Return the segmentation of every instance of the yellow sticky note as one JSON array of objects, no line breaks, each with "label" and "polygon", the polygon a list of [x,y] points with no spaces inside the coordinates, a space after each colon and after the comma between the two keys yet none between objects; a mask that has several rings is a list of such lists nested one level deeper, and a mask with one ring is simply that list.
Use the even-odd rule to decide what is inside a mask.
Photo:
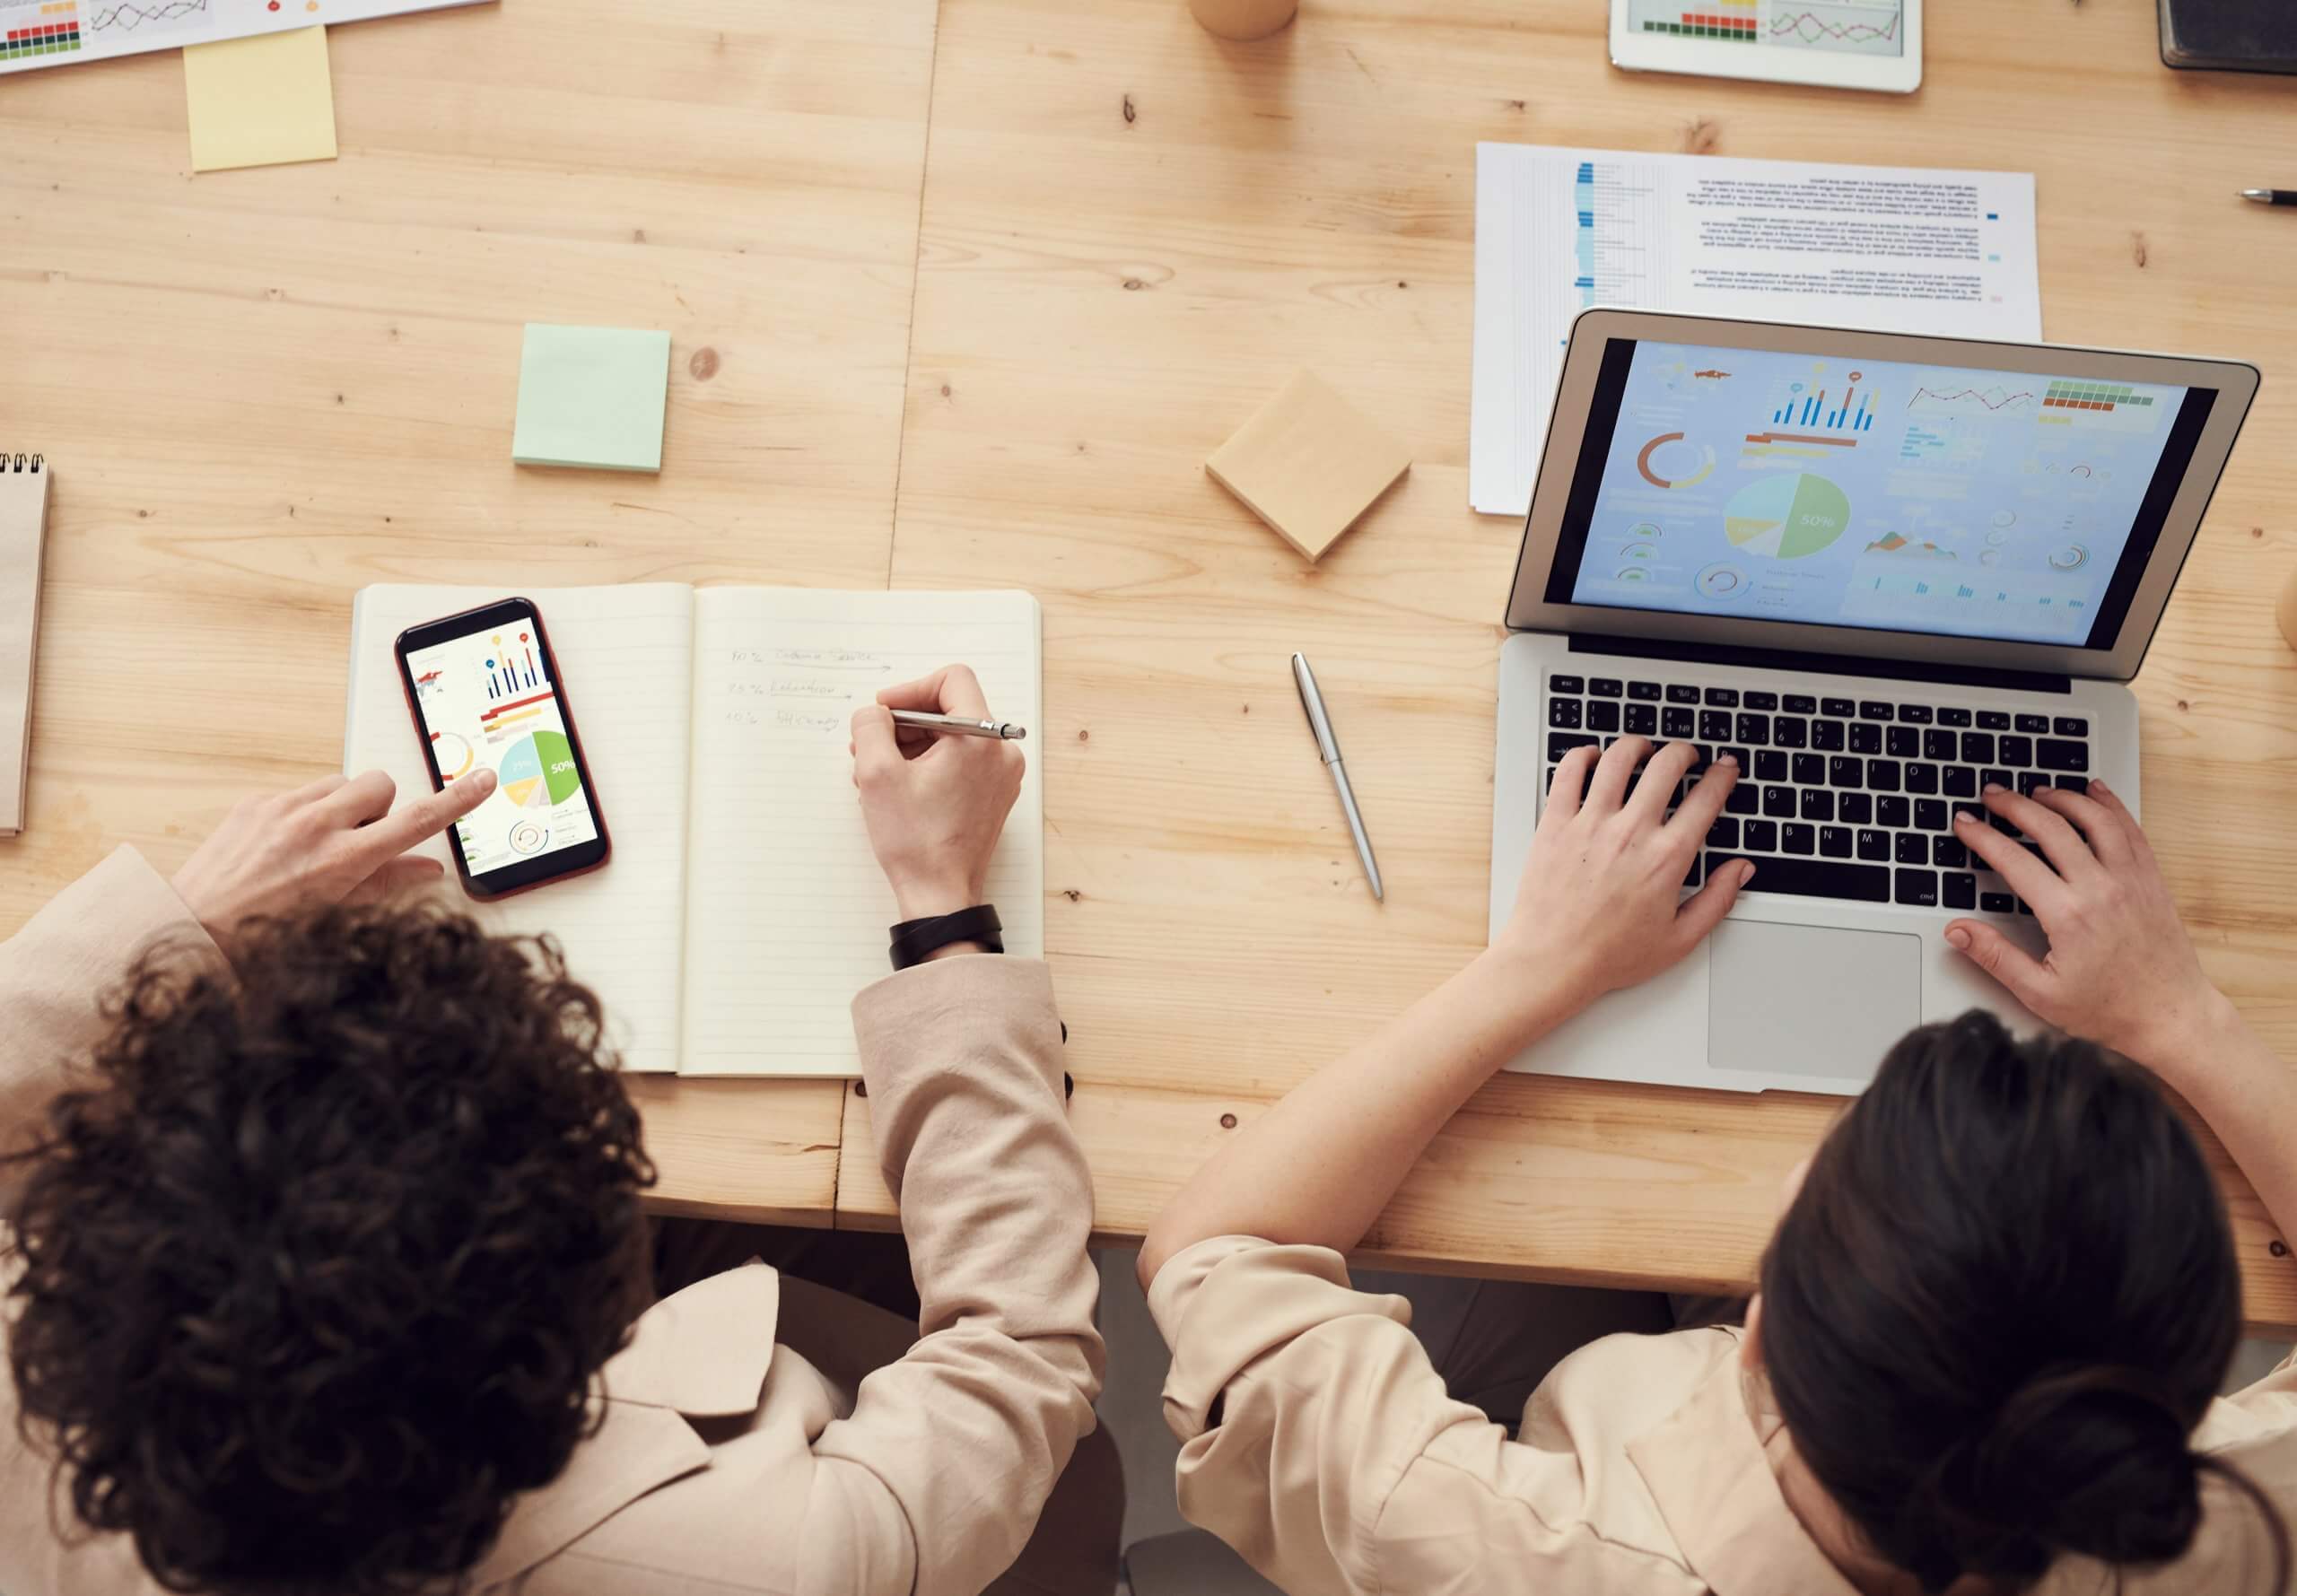
[{"label": "yellow sticky note", "polygon": [[315,27],[186,47],[183,51],[193,167],[196,172],[336,158],[337,152],[326,27]]}]

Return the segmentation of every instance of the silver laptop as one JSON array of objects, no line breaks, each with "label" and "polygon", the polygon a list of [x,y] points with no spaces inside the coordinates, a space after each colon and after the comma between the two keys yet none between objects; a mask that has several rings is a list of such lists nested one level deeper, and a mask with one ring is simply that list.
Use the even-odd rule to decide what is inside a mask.
[{"label": "silver laptop", "polygon": [[1985,915],[2038,949],[2042,938],[2027,908],[1952,838],[1949,816],[1993,781],[2028,790],[2104,777],[2134,809],[2140,801],[2137,704],[2128,691],[2257,389],[2258,372],[2240,363],[1593,309],[1573,328],[1510,598],[1500,667],[1490,925],[1504,925],[1556,763],[1574,747],[1637,734],[1735,754],[1743,774],[1690,882],[1726,859],[1753,859],[1758,875],[1711,940],[1656,981],[1604,999],[1512,1066],[1539,1072],[1727,1089],[1859,1092],[1890,1045],[1912,1026],[1983,1005],[2022,1029],[2034,1020],[1944,942],[1957,915]]}]

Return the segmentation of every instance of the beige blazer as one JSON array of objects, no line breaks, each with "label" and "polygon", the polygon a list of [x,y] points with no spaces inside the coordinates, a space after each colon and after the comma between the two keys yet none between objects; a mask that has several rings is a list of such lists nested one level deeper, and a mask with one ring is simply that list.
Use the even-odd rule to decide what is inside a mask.
[{"label": "beige blazer", "polygon": [[[886,1315],[755,1265],[704,1280],[650,1310],[601,1379],[602,1426],[555,1484],[520,1501],[476,1585],[526,1596],[973,1596],[1015,1560],[1079,1439],[1091,1431],[1105,1353],[1094,1323],[1097,1278],[1085,1250],[1092,1215],[1087,1172],[1065,1116],[1059,1031],[1047,967],[1038,961],[976,955],[933,962],[876,984],[852,1006],[886,1178],[900,1199],[922,1308],[922,1336],[899,1359],[869,1373]],[[165,881],[126,848],[62,894],[0,949],[0,1142],[16,1142],[99,1030],[96,997],[153,936],[206,939]],[[48,1461],[20,1443],[13,1382],[0,1382],[0,1591],[10,1596],[161,1596],[119,1537],[74,1542],[51,1529]],[[800,1328],[803,1349],[776,1341],[781,1327]]]},{"label": "beige blazer", "polygon": [[[1206,1241],[1170,1260],[1152,1284],[1148,1304],[1175,1356],[1163,1399],[1167,1422],[1183,1443],[1177,1470],[1180,1508],[1188,1521],[1212,1531],[1291,1596],[1511,1592],[1522,1596],[1856,1596],[1786,1504],[1763,1449],[1780,1422],[1742,1378],[1739,1330],[1725,1328],[1605,1338],[1565,1358],[1530,1398],[1515,1441],[1478,1408],[1451,1400],[1410,1324],[1404,1299],[1353,1291],[1343,1260],[1331,1250],[1231,1237]],[[2208,1414],[2197,1443],[2235,1461],[2297,1517],[2297,1358]],[[2243,1596],[2267,1589],[2271,1556],[2249,1508],[2216,1497],[2192,1553],[2173,1567],[2128,1579],[2125,1596]],[[2093,1596],[2117,1588],[2098,1564],[2067,1562],[2051,1571],[2037,1596]]]}]

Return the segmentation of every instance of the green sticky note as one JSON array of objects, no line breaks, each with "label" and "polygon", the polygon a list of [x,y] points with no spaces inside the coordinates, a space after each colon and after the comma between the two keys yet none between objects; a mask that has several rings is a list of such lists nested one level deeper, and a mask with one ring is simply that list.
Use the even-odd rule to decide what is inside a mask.
[{"label": "green sticky note", "polygon": [[670,346],[668,333],[654,331],[528,324],[525,331],[512,458],[518,464],[654,473],[660,471]]}]

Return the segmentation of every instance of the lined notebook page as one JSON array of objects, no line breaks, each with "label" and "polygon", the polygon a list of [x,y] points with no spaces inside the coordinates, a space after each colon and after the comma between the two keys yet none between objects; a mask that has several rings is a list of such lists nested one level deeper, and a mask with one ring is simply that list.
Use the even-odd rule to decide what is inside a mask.
[{"label": "lined notebook page", "polygon": [[[527,590],[547,630],[613,849],[604,869],[485,906],[450,888],[484,924],[516,933],[551,933],[563,947],[570,973],[599,995],[625,1069],[671,1072],[678,1064],[686,844],[686,784],[692,720],[693,589],[676,583]],[[428,793],[432,787],[393,655],[396,639],[406,628],[511,596],[506,589],[385,584],[363,589],[355,600],[345,772],[380,766],[394,777],[403,796]],[[427,849],[443,860],[448,857],[443,837]]]},{"label": "lined notebook page", "polygon": [[695,593],[694,730],[684,1074],[858,1075],[850,1002],[859,990],[887,975],[886,929],[899,916],[870,849],[852,778],[848,721],[880,689],[961,661],[976,670],[995,715],[1028,728],[1026,776],[994,861],[987,890],[1004,923],[1007,951],[1033,957],[1043,954],[1044,845],[1037,737],[1042,737],[1040,610],[1028,593],[846,592],[714,587]]}]

